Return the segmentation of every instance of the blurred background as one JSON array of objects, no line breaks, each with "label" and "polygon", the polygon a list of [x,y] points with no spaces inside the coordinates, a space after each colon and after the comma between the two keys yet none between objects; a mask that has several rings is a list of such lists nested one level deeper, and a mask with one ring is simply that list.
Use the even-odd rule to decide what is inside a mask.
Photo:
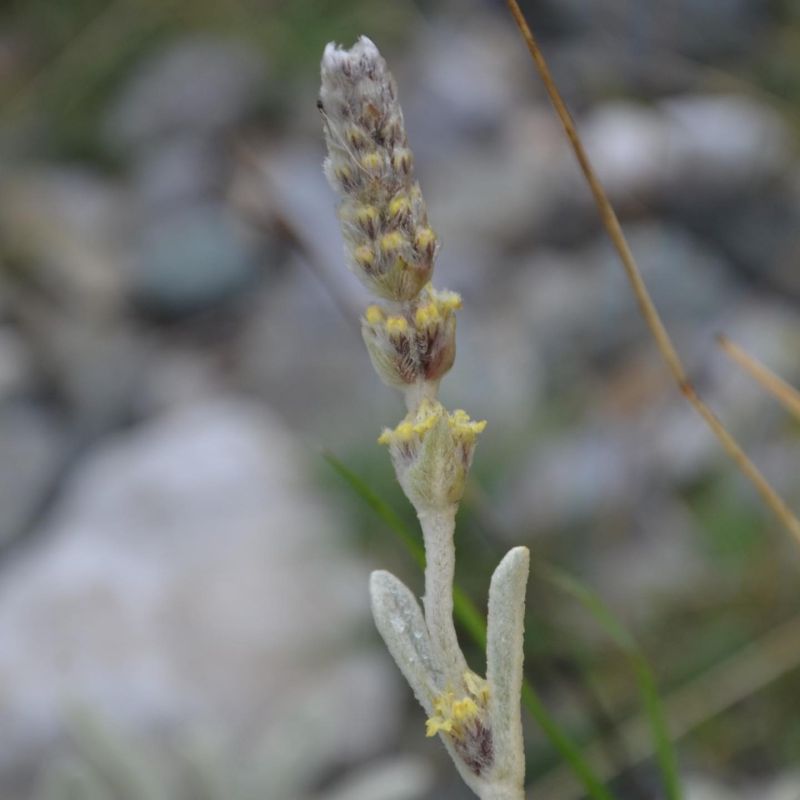
[{"label": "blurred background", "polygon": [[[386,525],[322,458],[327,449],[362,478],[416,530],[376,434],[403,414],[401,400],[373,375],[357,327],[366,296],[344,265],[333,194],[322,177],[323,140],[316,105],[320,52],[330,39],[349,45],[363,32],[376,41],[395,72],[431,220],[444,243],[434,282],[463,294],[458,359],[442,390],[444,403],[488,420],[458,526],[458,581],[483,608],[491,569],[510,544],[528,544],[534,559],[528,603],[527,670],[552,713],[582,743],[623,800],[661,797],[631,664],[572,599],[537,578],[537,564],[558,564],[596,591],[637,638],[655,667],[692,800],[796,800],[800,795],[800,614],[798,551],[675,389],[647,333],[521,41],[500,0],[9,0],[0,14],[0,798],[150,800],[467,799],[442,747],[423,738],[423,716],[372,628],[365,585],[370,568],[390,568],[421,593],[420,571]],[[723,331],[791,382],[800,383],[800,5],[794,0],[538,0],[524,5],[693,380],[781,493],[800,508],[799,426],[720,353],[713,336]],[[582,793],[536,725],[526,721],[530,797],[567,800]],[[481,652],[467,647],[474,668],[483,669]]]}]

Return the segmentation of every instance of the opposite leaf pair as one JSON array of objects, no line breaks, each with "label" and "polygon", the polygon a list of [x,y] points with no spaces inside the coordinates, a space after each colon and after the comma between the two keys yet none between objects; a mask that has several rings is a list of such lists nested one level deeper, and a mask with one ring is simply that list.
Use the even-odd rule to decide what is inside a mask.
[{"label": "opposite leaf pair", "polygon": [[[464,781],[484,800],[517,800],[523,796],[524,757],[520,712],[520,696],[523,672],[523,634],[525,595],[529,566],[528,548],[516,547],[507,554],[495,571],[490,585],[487,638],[487,676],[485,682],[467,668],[462,651],[441,653],[430,632],[420,607],[411,591],[393,575],[384,571],[373,572],[370,585],[373,613],[376,624],[392,656],[428,715],[428,735],[440,734]],[[453,670],[454,663],[462,667],[460,673]]]}]

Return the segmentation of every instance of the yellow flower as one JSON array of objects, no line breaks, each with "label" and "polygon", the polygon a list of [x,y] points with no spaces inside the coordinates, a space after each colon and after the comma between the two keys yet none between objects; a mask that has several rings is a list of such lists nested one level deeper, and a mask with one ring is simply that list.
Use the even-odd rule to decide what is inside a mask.
[{"label": "yellow flower", "polygon": [[431,737],[439,733],[446,733],[457,739],[464,738],[477,722],[483,718],[488,700],[488,683],[471,672],[465,672],[464,683],[467,689],[467,695],[458,698],[452,690],[446,690],[435,697],[432,704],[435,713],[426,722],[426,736]]}]

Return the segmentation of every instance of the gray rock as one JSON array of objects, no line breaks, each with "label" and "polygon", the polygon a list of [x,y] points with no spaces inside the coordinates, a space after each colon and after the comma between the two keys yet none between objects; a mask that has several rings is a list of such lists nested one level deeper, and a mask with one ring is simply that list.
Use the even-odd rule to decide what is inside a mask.
[{"label": "gray rock", "polygon": [[676,188],[702,186],[746,188],[756,181],[782,174],[792,158],[792,137],[787,125],[778,113],[766,104],[742,95],[683,95],[669,98],[658,104],[667,121],[668,153]]},{"label": "gray rock", "polygon": [[[105,721],[85,712],[74,715],[72,730],[73,746],[62,755],[50,759],[39,775],[35,794],[24,794],[26,800],[32,797],[42,800],[86,800],[91,797],[127,797],[133,800],[197,800],[198,796],[213,800],[250,800],[255,797],[266,797],[275,800],[420,800],[433,790],[434,776],[431,766],[421,758],[409,755],[375,759],[348,769],[346,775],[325,782],[324,791],[315,786],[310,794],[308,785],[312,781],[313,761],[307,749],[294,742],[295,758],[301,757],[305,767],[298,775],[288,776],[281,761],[265,763],[264,754],[243,753],[241,743],[226,742],[212,731],[175,742],[126,736]],[[17,794],[11,797],[5,791],[4,800],[22,800]]]},{"label": "gray rock", "polygon": [[[675,227],[644,223],[627,226],[626,235],[649,290],[666,322],[678,326],[706,326],[722,316],[739,295],[727,271],[725,260],[701,240]],[[595,247],[584,252],[585,263],[594,270],[597,287],[591,319],[586,328],[599,344],[603,339],[608,344],[637,340],[644,335],[644,324],[616,252],[604,239]]]},{"label": "gray rock", "polygon": [[[796,312],[792,306],[773,299],[749,297],[731,308],[720,324],[717,332],[722,332],[752,356],[792,385],[800,385],[800,347]],[[715,345],[709,342],[701,367],[709,400],[722,412],[732,427],[757,439],[775,433],[777,420],[787,421],[788,415],[757,382],[719,350]]]},{"label": "gray rock", "polygon": [[[547,250],[520,261],[504,295],[508,303],[522,306],[531,331],[526,337],[535,341],[556,359],[568,352],[582,360],[615,352],[620,348],[635,345],[649,336],[616,252],[605,238],[581,250]],[[683,339],[691,338],[721,320],[740,295],[729,274],[725,260],[698,238],[675,226],[641,223],[627,226],[626,235],[654,301],[667,324],[675,327]]]},{"label": "gray rock", "polygon": [[0,401],[20,393],[30,386],[34,374],[35,368],[29,348],[25,340],[9,325],[0,325]]},{"label": "gray rock", "polygon": [[245,233],[225,208],[211,203],[176,210],[150,225],[143,234],[140,252],[131,276],[131,290],[135,300],[145,311],[168,318],[178,317],[212,307],[229,299],[249,286],[257,274],[255,255]]},{"label": "gray rock", "polygon": [[[392,423],[404,413],[399,395],[383,386],[372,369],[359,332],[359,306],[354,307],[350,313],[339,309],[314,274],[298,257],[289,261],[285,275],[253,299],[253,310],[242,333],[238,367],[240,380],[249,389],[264,397],[293,425],[313,434],[316,439],[338,448],[345,442],[366,442],[375,447],[374,438],[383,426]],[[354,292],[359,290],[356,279],[340,264],[340,270]]]},{"label": "gray rock", "polygon": [[713,591],[713,587],[721,580],[715,564],[709,563],[699,543],[703,538],[698,535],[696,519],[673,497],[652,491],[652,484],[645,500],[639,495],[636,501],[640,507],[632,518],[610,530],[606,526],[604,538],[594,532],[594,546],[585,550],[584,569],[590,574],[599,594],[610,604],[616,614],[632,629],[648,630],[671,600]]},{"label": "gray rock", "polygon": [[28,523],[39,511],[50,492],[53,480],[61,465],[66,443],[64,432],[54,420],[30,407],[24,408],[9,404],[0,405],[0,450],[3,454],[0,464],[0,545],[6,544],[27,531]]},{"label": "gray rock", "polygon": [[94,319],[117,313],[125,292],[124,273],[120,265],[129,239],[131,212],[130,198],[119,186],[88,170],[44,168],[30,165],[25,169],[5,176],[0,188],[0,231],[6,251],[10,252],[32,272],[33,278],[63,305],[79,309],[81,314]]},{"label": "gray rock", "polygon": [[519,308],[518,317],[521,322],[517,337],[524,341],[532,342],[552,359],[563,358],[567,353],[578,359],[583,347],[583,329],[588,325],[600,325],[600,321],[593,321],[597,312],[596,299],[602,290],[602,280],[596,267],[579,253],[569,250],[543,249],[510,265],[502,297],[506,308]]},{"label": "gray rock", "polygon": [[134,164],[132,179],[138,202],[143,207],[145,219],[163,214],[179,205],[194,204],[200,201],[210,199],[219,194],[225,180],[225,165],[222,161],[220,152],[197,135],[192,134],[175,137],[141,150]]},{"label": "gray rock", "polygon": [[485,143],[463,143],[453,146],[445,137],[436,156],[421,177],[421,184],[429,206],[432,223],[446,247],[448,241],[458,242],[462,247],[476,241],[502,244],[535,238],[571,187],[564,179],[564,170],[572,166],[564,157],[563,135],[548,108],[518,109],[508,117],[502,134]]},{"label": "gray rock", "polygon": [[74,424],[84,434],[97,433],[117,426],[129,419],[143,374],[147,371],[150,342],[124,320],[106,311],[105,318],[93,318],[90,311],[79,313],[82,309],[54,307],[25,298],[26,302],[21,303],[27,334],[37,358],[37,368],[57,391],[58,398]]},{"label": "gray rock", "polygon": [[787,126],[776,112],[765,104],[744,96],[730,95],[676,95],[648,107],[620,101],[601,105],[582,121],[581,128],[586,147],[602,181],[615,200],[674,196],[679,203],[683,196],[698,192],[704,197],[751,189],[754,183],[781,175],[791,161],[791,137]]},{"label": "gray rock", "polygon": [[416,798],[429,797],[434,788],[433,775],[429,765],[419,759],[407,756],[390,759],[385,759],[373,764],[362,772],[342,780],[319,800],[392,800],[415,800]]},{"label": "gray rock", "polygon": [[738,800],[738,795],[726,787],[718,781],[711,778],[700,776],[693,776],[687,782],[686,788],[687,800]]},{"label": "gray rock", "polygon": [[313,144],[300,141],[262,154],[254,163],[245,163],[237,173],[231,193],[248,215],[262,218],[273,223],[276,219],[285,222],[301,243],[302,253],[298,254],[305,263],[296,265],[308,274],[317,274],[316,282],[329,296],[332,301],[352,316],[357,316],[370,300],[370,296],[354,275],[345,265],[344,245],[336,212],[338,198],[327,182],[322,171],[323,149],[319,139]]},{"label": "gray rock", "polygon": [[750,800],[757,797],[761,800],[795,800],[800,794],[800,777],[794,771],[763,780],[743,782],[734,788],[730,787],[719,781],[705,776],[692,776],[685,784],[687,800]]},{"label": "gray rock", "polygon": [[656,0],[644,0],[633,9],[623,0],[602,0],[596,3],[585,0],[567,0],[563,2],[548,0],[544,5],[543,13],[550,15],[554,27],[572,32],[594,33],[598,38],[607,37],[616,49],[626,49],[646,60],[645,55],[663,50],[676,51],[695,56],[711,56],[739,52],[751,46],[753,36],[770,22],[765,5],[757,0],[699,0],[668,10]]},{"label": "gray rock", "polygon": [[779,775],[766,783],[763,796],[766,800],[793,800],[800,795],[800,775],[795,768],[792,771]]},{"label": "gray rock", "polygon": [[[549,63],[562,95],[574,111],[580,115],[582,110],[594,106],[600,98],[624,97],[629,98],[652,98],[682,92],[692,91],[697,87],[698,75],[695,63],[676,54],[673,49],[647,49],[647,57],[643,57],[641,39],[634,33],[628,36],[616,37],[605,34],[603,23],[599,26],[559,40],[557,44],[545,45]],[[628,15],[629,21],[636,15]]]},{"label": "gray rock", "polygon": [[457,363],[442,385],[443,402],[454,407],[465,407],[476,418],[489,417],[492,430],[500,434],[510,432],[503,422],[527,419],[541,400],[545,380],[541,347],[528,334],[530,327],[518,308],[479,307],[478,299],[482,295],[467,295],[467,307],[458,323]]},{"label": "gray rock", "polygon": [[795,267],[800,257],[800,185],[796,168],[784,181],[753,187],[747,193],[725,197],[715,204],[705,204],[699,196],[675,205],[676,214],[688,227],[715,244],[729,259],[746,280],[756,287],[796,299],[800,298],[800,272]]},{"label": "gray rock", "polygon": [[260,53],[242,42],[198,35],[173,42],[150,56],[135,71],[109,114],[106,126],[108,138],[113,146],[123,149],[136,148],[158,138],[175,134],[216,135],[241,121],[252,109],[263,81],[265,65]]},{"label": "gray rock", "polygon": [[[64,730],[64,711],[76,703],[89,708],[125,730],[214,729],[234,737],[263,730],[265,740],[307,749],[314,765],[337,763],[381,746],[395,726],[397,680],[387,658],[361,654],[347,642],[367,623],[366,568],[338,549],[338,525],[330,509],[318,500],[303,480],[304,463],[291,436],[277,420],[251,404],[222,398],[184,408],[109,442],[76,471],[39,541],[5,567],[0,584],[0,759],[4,768],[35,753]],[[264,750],[277,759],[275,745]]]},{"label": "gray rock", "polygon": [[515,31],[492,16],[475,17],[458,27],[437,25],[424,29],[416,45],[413,73],[405,80],[399,75],[402,85],[408,87],[408,98],[404,90],[402,97],[409,134],[417,156],[425,162],[432,154],[432,147],[441,148],[441,136],[451,140],[461,138],[483,139],[494,136],[504,129],[523,84],[519,77],[527,66],[524,53],[517,45]]},{"label": "gray rock", "polygon": [[667,162],[668,139],[667,124],[663,114],[656,109],[628,102],[617,101],[605,103],[592,110],[580,123],[581,134],[588,153],[602,183],[615,202],[633,197],[647,196],[663,190],[670,177],[670,167]]},{"label": "gray rock", "polygon": [[189,405],[198,397],[213,396],[224,390],[226,382],[224,375],[220,373],[215,356],[206,349],[194,350],[168,340],[161,340],[156,352],[150,352],[146,370],[142,372],[135,395],[134,416],[139,419],[162,415],[171,410]]},{"label": "gray rock", "polygon": [[603,431],[585,429],[569,436],[562,436],[556,441],[540,443],[525,466],[520,469],[509,484],[507,494],[498,505],[507,509],[510,516],[509,530],[518,530],[523,526],[543,529],[585,522],[603,513],[628,508],[641,489],[644,476],[636,464],[629,446],[630,435],[623,430]]},{"label": "gray rock", "polygon": [[[675,486],[685,485],[708,475],[716,468],[723,465],[723,452],[718,442],[699,415],[688,403],[674,396],[671,402],[658,403],[641,415],[637,428],[642,446],[647,454],[652,469],[658,473],[662,480],[666,475]],[[704,391],[704,399],[711,400],[713,392]],[[726,418],[731,424],[726,412]]]}]

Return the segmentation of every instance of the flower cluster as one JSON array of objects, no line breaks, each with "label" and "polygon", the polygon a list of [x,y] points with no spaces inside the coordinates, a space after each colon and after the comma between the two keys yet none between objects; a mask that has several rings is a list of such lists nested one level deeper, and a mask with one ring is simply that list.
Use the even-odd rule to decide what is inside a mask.
[{"label": "flower cluster", "polygon": [[[464,696],[459,699],[450,691],[445,691],[434,700],[434,709],[436,713],[426,721],[426,736],[431,737],[441,732],[451,735],[456,741],[463,741],[475,739],[478,728],[482,726],[481,719],[486,710],[480,708],[472,697]],[[490,752],[490,739],[488,744],[483,747]]]},{"label": "flower cluster", "polygon": [[410,412],[393,430],[385,429],[377,441],[388,446],[398,479],[406,495],[419,512],[429,511],[458,504],[462,496],[467,474],[471,465],[477,437],[485,428],[486,421],[472,421],[465,411],[458,409],[450,415],[438,401],[423,399],[418,407]]},{"label": "flower cluster", "polygon": [[426,725],[426,734],[429,738],[439,733],[446,734],[465,762],[479,775],[493,764],[493,744],[487,709],[490,693],[488,683],[473,672],[467,671],[463,675],[464,691],[460,696],[449,688],[433,699],[433,709],[435,714],[428,719]]},{"label": "flower cluster", "polygon": [[340,216],[350,266],[369,289],[382,298],[392,301],[412,301],[429,281],[438,245],[436,235],[428,225],[427,210],[418,184],[414,178],[413,157],[407,142],[402,112],[397,99],[394,81],[376,47],[368,38],[362,37],[348,53],[329,43],[324,52],[319,107],[323,115],[329,155],[323,168],[332,186],[341,196]]},{"label": "flower cluster", "polygon": [[461,297],[454,292],[437,291],[428,283],[413,301],[405,304],[404,313],[391,313],[377,304],[367,308],[362,321],[362,334],[375,370],[387,385],[404,390],[411,386],[430,383],[436,386],[453,365],[455,357],[455,311],[461,308]]},{"label": "flower cluster", "polygon": [[454,292],[436,290],[430,282],[438,245],[414,171],[395,84],[375,45],[364,36],[348,51],[329,44],[322,58],[320,103],[328,149],[324,170],[340,201],[338,209],[349,266],[380,301],[364,310],[361,331],[373,366],[384,383],[403,391],[408,413],[394,429],[385,429],[377,440],[388,447],[399,482],[420,518],[426,553],[424,615],[410,591],[390,573],[374,572],[370,586],[374,619],[387,646],[428,715],[426,735],[441,737],[465,782],[485,800],[521,800],[524,764],[519,706],[522,675],[522,629],[529,554],[525,548],[514,548],[496,569],[490,589],[487,634],[487,680],[468,670],[453,624],[454,530],[456,510],[463,494],[478,435],[485,429],[485,421],[473,421],[463,409],[449,413],[437,399],[440,381],[454,364],[456,314],[462,299]]}]

